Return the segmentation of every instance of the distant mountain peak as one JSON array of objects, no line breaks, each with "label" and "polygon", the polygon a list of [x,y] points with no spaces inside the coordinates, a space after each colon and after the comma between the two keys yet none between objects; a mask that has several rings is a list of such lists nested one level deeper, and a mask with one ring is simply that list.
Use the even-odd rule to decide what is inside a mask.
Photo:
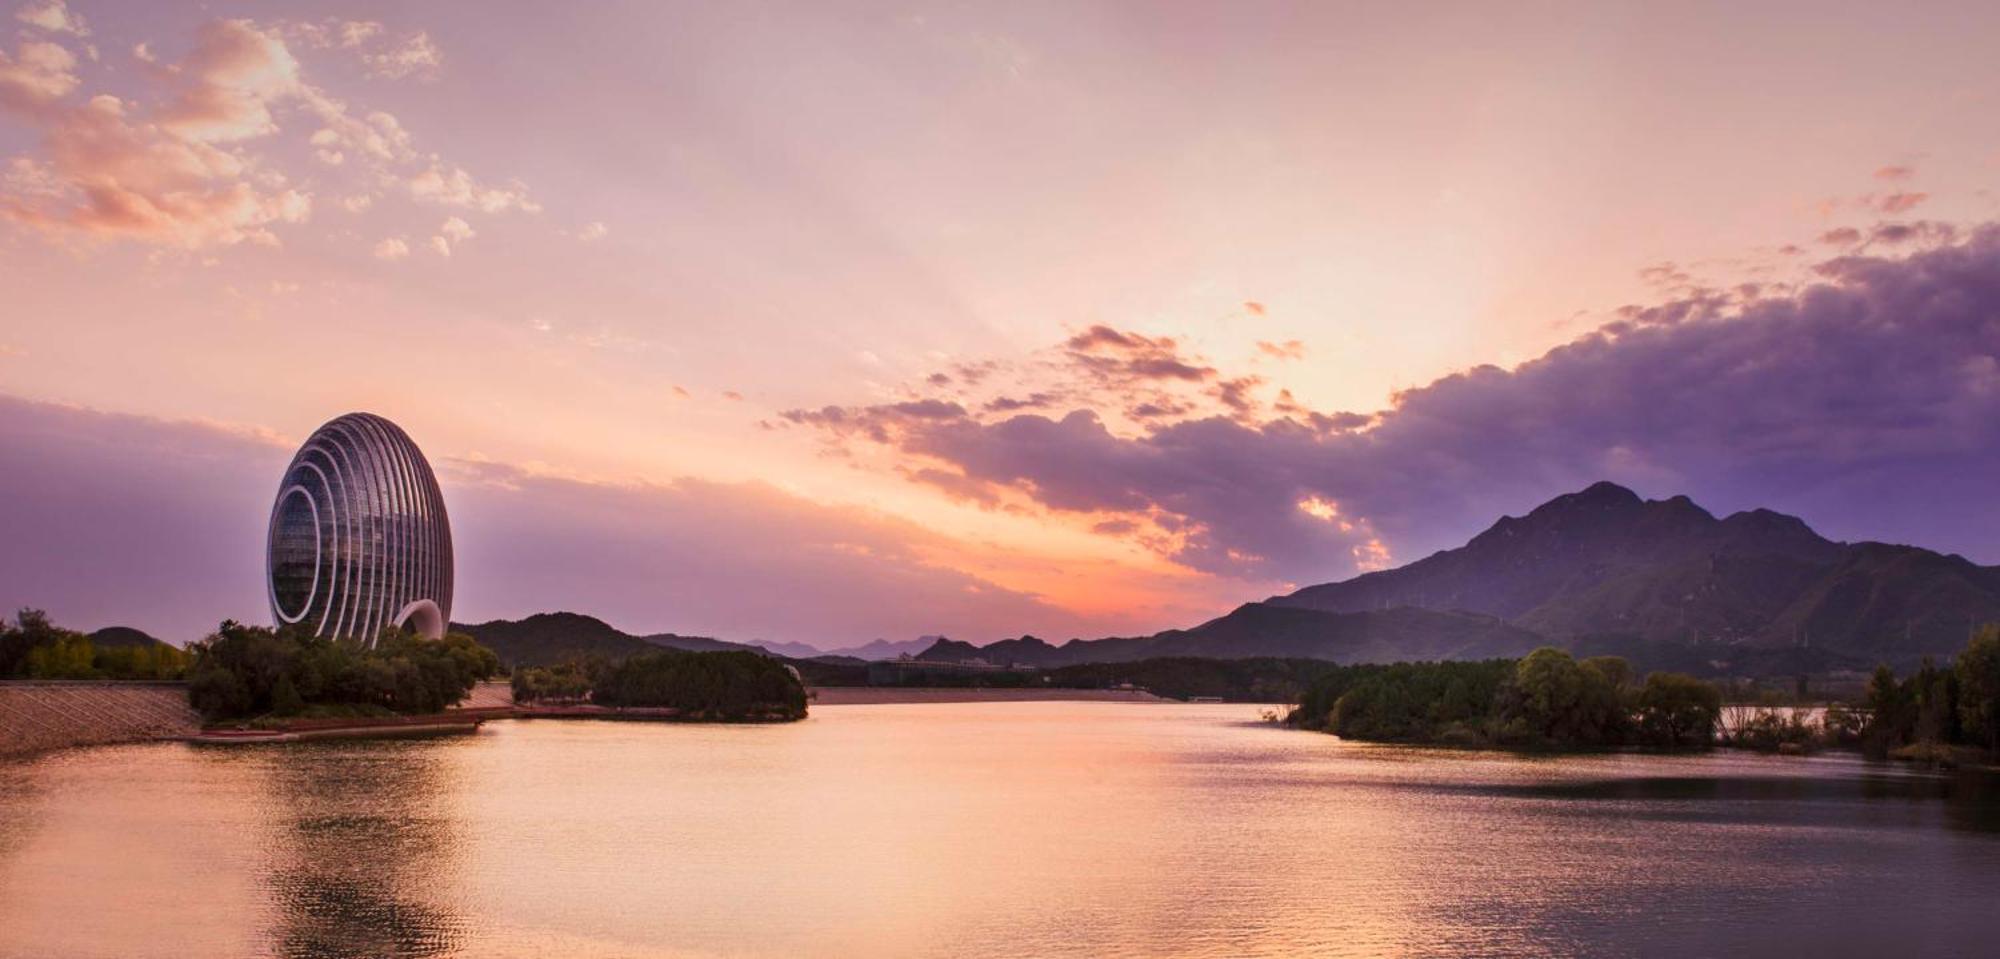
[{"label": "distant mountain peak", "polygon": [[1504,517],[1465,544],[1401,567],[1307,588],[1271,600],[1272,604],[1334,612],[1382,611],[1402,607],[1487,614],[1564,644],[1615,637],[1643,644],[1718,642],[1779,650],[1810,629],[1814,648],[1874,655],[1883,650],[1948,652],[1962,643],[1966,623],[2000,620],[2000,567],[1981,567],[1914,547],[1893,548],[1830,542],[1797,517],[1766,509],[1745,510],[1719,520],[1684,494],[1650,501],[1615,483],[1602,482],[1553,498],[1521,517]]},{"label": "distant mountain peak", "polygon": [[1557,498],[1554,502],[1560,502],[1567,499],[1583,503],[1611,503],[1622,504],[1643,502],[1642,498],[1633,490],[1608,480],[1600,480],[1580,491]]}]

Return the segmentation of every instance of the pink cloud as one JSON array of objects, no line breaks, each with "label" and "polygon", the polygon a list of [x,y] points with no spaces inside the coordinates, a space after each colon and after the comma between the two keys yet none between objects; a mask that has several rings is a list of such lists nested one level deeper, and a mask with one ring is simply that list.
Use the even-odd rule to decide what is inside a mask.
[{"label": "pink cloud", "polygon": [[32,112],[68,94],[77,88],[79,81],[75,73],[76,59],[67,49],[55,43],[43,41],[23,41],[12,56],[0,49],[0,106],[23,112]]},{"label": "pink cloud", "polygon": [[300,91],[299,65],[278,35],[262,31],[244,20],[217,20],[203,25],[197,32],[197,46],[175,73],[186,86],[160,115],[160,126],[184,140],[208,143],[227,143],[267,136],[278,130],[272,115],[272,105]]},{"label": "pink cloud", "polygon": [[72,35],[79,37],[88,36],[90,32],[84,19],[68,9],[64,0],[37,0],[20,8],[16,13],[16,19],[20,22],[51,33]]},{"label": "pink cloud", "polygon": [[1885,213],[1893,214],[1905,212],[1918,206],[1929,198],[1929,194],[1921,192],[1895,192],[1876,198],[1875,207]]},{"label": "pink cloud", "polygon": [[1104,381],[1170,380],[1199,381],[1212,377],[1216,371],[1198,360],[1182,355],[1175,340],[1169,337],[1150,337],[1134,332],[1124,332],[1099,324],[1072,336],[1065,343],[1072,360],[1085,371]]},{"label": "pink cloud", "polygon": [[[300,32],[298,27],[264,27],[247,20],[212,20],[197,28],[193,49],[177,63],[160,63],[142,43],[134,54],[149,68],[141,73],[147,88],[133,93],[78,96],[77,55],[53,40],[22,40],[11,54],[0,49],[0,109],[19,117],[41,135],[40,154],[12,158],[0,183],[0,217],[54,235],[117,237],[179,247],[278,242],[277,225],[307,222],[313,206],[311,190],[294,185],[276,156],[252,150],[300,114],[315,121],[306,144],[323,165],[351,169],[367,186],[342,204],[356,213],[382,184],[402,181],[413,200],[493,213],[538,210],[521,183],[492,186],[435,154],[419,154],[398,119],[383,111],[359,112],[307,82],[286,36],[303,37],[306,44],[361,44],[374,34],[362,21]],[[58,4],[33,7],[22,18],[47,32],[82,33]],[[447,243],[464,239],[441,230]]]},{"label": "pink cloud", "polygon": [[390,79],[416,78],[428,78],[436,76],[443,63],[442,53],[426,32],[419,31],[378,52],[363,54],[363,60],[371,77]]},{"label": "pink cloud", "polygon": [[409,178],[405,183],[411,196],[421,201],[477,209],[491,214],[515,210],[538,213],[540,206],[529,198],[524,185],[514,182],[502,188],[479,184],[464,168],[442,164],[433,156],[429,165]]}]

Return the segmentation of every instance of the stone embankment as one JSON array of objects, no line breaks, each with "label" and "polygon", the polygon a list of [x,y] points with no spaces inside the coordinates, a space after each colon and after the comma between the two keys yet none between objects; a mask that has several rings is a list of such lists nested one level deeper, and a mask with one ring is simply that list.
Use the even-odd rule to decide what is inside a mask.
[{"label": "stone embankment", "polygon": [[97,682],[93,681],[0,681],[0,757],[78,746],[179,739],[192,735],[200,729],[199,716],[187,705],[187,690],[182,683]]}]

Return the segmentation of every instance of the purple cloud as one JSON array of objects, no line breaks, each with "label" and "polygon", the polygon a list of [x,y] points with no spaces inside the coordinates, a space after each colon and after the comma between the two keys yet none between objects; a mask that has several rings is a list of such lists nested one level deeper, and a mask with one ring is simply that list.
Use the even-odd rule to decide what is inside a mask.
[{"label": "purple cloud", "polygon": [[1296,413],[1252,424],[1233,409],[1120,435],[1088,407],[1061,415],[955,416],[916,421],[875,406],[842,410],[912,456],[944,463],[969,478],[1013,487],[1050,510],[1179,519],[1165,551],[1190,567],[1228,575],[1318,582],[1355,573],[1372,541],[1384,541],[1400,562],[1461,541],[1502,513],[1523,511],[1550,496],[1607,477],[1656,495],[1684,492],[1722,511],[1762,505],[1800,514],[1833,536],[1913,541],[1991,561],[2000,557],[2000,514],[1989,508],[2000,459],[1993,424],[2000,421],[2000,229],[1986,228],[1963,242],[1897,259],[1851,255],[1821,265],[1816,282],[1792,294],[1726,297],[1705,293],[1626,311],[1619,321],[1512,370],[1481,366],[1405,392],[1377,415]]}]

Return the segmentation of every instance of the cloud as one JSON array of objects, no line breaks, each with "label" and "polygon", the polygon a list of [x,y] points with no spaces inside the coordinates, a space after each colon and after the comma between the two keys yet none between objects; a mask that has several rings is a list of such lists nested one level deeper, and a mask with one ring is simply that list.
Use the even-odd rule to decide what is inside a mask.
[{"label": "cloud", "polygon": [[602,221],[592,221],[579,230],[577,234],[578,239],[587,242],[593,242],[602,239],[609,234],[607,226]]},{"label": "cloud", "polygon": [[261,136],[273,130],[269,102],[297,90],[297,65],[279,43],[243,21],[213,21],[199,30],[193,51],[170,72],[174,86],[166,105],[150,118],[121,98],[100,93],[78,104],[65,100],[78,85],[67,69],[75,63],[68,51],[52,44],[27,44],[8,65],[0,66],[0,103],[41,129],[47,160],[37,160],[43,188],[27,191],[11,188],[0,196],[0,216],[36,228],[130,237],[183,246],[275,241],[270,225],[302,222],[310,215],[311,195],[292,188],[276,172],[256,170],[253,163],[219,145]]},{"label": "cloud", "polygon": [[444,61],[442,51],[428,33],[420,30],[391,39],[386,25],[379,21],[329,19],[317,21],[289,21],[277,28],[288,39],[304,48],[345,51],[359,59],[367,76],[378,79],[435,79]]},{"label": "cloud", "polygon": [[1914,167],[1903,165],[1887,165],[1877,169],[1874,173],[1875,178],[1887,181],[1901,181],[1909,179],[1915,175]]},{"label": "cloud", "polygon": [[480,184],[463,168],[441,163],[434,155],[427,166],[410,177],[405,183],[411,196],[420,201],[480,210],[490,214],[513,210],[538,213],[541,207],[527,196],[525,185],[515,182],[501,188]]},{"label": "cloud", "polygon": [[338,25],[337,33],[340,45],[347,48],[357,47],[384,32],[384,25],[377,21],[346,21]]},{"label": "cloud", "polygon": [[160,127],[183,140],[204,143],[228,143],[267,136],[278,130],[271,111],[274,103],[296,94],[300,90],[299,65],[281,39],[244,20],[219,20],[206,23],[198,29],[195,49],[175,73],[184,86],[159,116]]},{"label": "cloud", "polygon": [[1301,340],[1294,339],[1281,342],[1263,341],[1258,341],[1256,345],[1260,353],[1278,359],[1302,359],[1306,353],[1306,346]]},{"label": "cloud", "polygon": [[311,213],[311,194],[288,187],[280,177],[254,182],[240,157],[200,141],[178,136],[153,123],[135,119],[124,101],[102,94],[74,107],[65,107],[46,130],[48,159],[42,166],[45,188],[29,192],[11,190],[0,198],[0,215],[22,224],[50,230],[76,230],[100,236],[126,236],[159,243],[192,247],[248,241],[276,243],[270,225],[304,222]]},{"label": "cloud", "polygon": [[55,43],[42,41],[22,41],[11,56],[0,49],[0,106],[23,112],[35,111],[67,95],[78,87],[79,81],[75,73],[76,59],[67,49]]},{"label": "cloud", "polygon": [[395,260],[407,257],[410,252],[409,245],[403,238],[391,237],[379,241],[372,249],[372,253],[376,258],[386,260]]},{"label": "cloud", "polygon": [[68,9],[64,0],[35,0],[18,9],[15,16],[18,21],[51,33],[83,37],[89,36],[90,32],[85,21],[78,15]]},{"label": "cloud", "polygon": [[438,234],[430,237],[429,246],[438,254],[449,257],[452,253],[454,244],[459,244],[476,236],[476,232],[466,221],[459,217],[453,216],[448,218],[440,225]]},{"label": "cloud", "polygon": [[0,396],[0,444],[10,451],[8,468],[0,473],[0,527],[7,531],[0,561],[0,608],[45,607],[62,623],[89,629],[114,624],[134,625],[175,641],[193,640],[225,618],[266,621],[261,549],[269,503],[290,451],[272,437],[201,424],[119,415]]},{"label": "cloud", "polygon": [[1862,241],[1862,234],[1858,229],[1851,227],[1841,227],[1823,232],[1818,239],[1821,244],[1833,246],[1852,246]]},{"label": "cloud", "polygon": [[1047,392],[1035,392],[1025,396],[1000,396],[986,402],[983,408],[988,412],[1011,412],[1026,409],[1044,408],[1055,404],[1058,400],[1055,394]]},{"label": "cloud", "polygon": [[1065,344],[1073,362],[1103,381],[1130,380],[1160,380],[1201,381],[1215,376],[1215,369],[1181,353],[1175,340],[1167,337],[1150,337],[1133,332],[1120,331],[1104,325],[1095,325],[1067,339]]},{"label": "cloud", "polygon": [[146,67],[132,76],[143,88],[117,94],[85,91],[77,73],[77,55],[57,40],[81,35],[82,27],[59,3],[26,9],[22,17],[51,37],[21,39],[10,53],[0,48],[0,111],[14,115],[41,137],[38,152],[7,159],[11,175],[33,167],[35,178],[10,175],[0,186],[0,218],[54,237],[119,238],[185,248],[279,242],[277,227],[309,220],[313,193],[285,171],[285,151],[266,148],[293,121],[304,118],[307,150],[324,169],[346,170],[349,195],[372,195],[385,185],[401,183],[416,200],[494,212],[539,209],[517,181],[494,187],[435,154],[420,154],[396,117],[383,111],[358,111],[307,81],[291,42],[307,47],[369,43],[367,21],[336,22],[306,30],[290,25],[265,26],[243,19],[214,19],[198,26],[191,50],[178,62],[162,62],[140,43],[134,54]]},{"label": "cloud", "polygon": [[1869,236],[1871,243],[1898,245],[1913,243],[1935,244],[1951,242],[1957,235],[1957,229],[1950,224],[1933,221],[1916,221],[1912,222],[1889,222],[1878,224],[1871,229]]},{"label": "cloud", "polygon": [[442,53],[426,32],[420,31],[403,38],[392,46],[382,50],[363,54],[363,61],[370,77],[389,79],[420,78],[433,78],[438,74],[443,62]]},{"label": "cloud", "polygon": [[1315,413],[1281,393],[1287,414],[1256,422],[1223,410],[1121,434],[1096,407],[1045,414],[926,407],[932,415],[911,415],[912,404],[825,408],[793,419],[845,442],[882,442],[903,456],[903,470],[941,469],[1012,492],[1050,512],[1119,518],[1160,529],[1159,552],[1193,569],[1229,576],[1320,581],[1456,544],[1504,512],[1520,512],[1557,493],[1608,477],[1659,495],[1685,492],[1721,510],[1766,506],[1802,514],[1834,535],[1889,537],[2000,560],[2000,517],[1987,508],[2000,457],[1990,426],[2000,415],[2000,227],[1990,226],[1962,241],[1906,256],[1848,255],[1819,265],[1815,282],[1793,291],[1752,296],[1692,295],[1626,311],[1619,321],[1512,369],[1480,366],[1398,394],[1389,408],[1373,413]]},{"label": "cloud", "polygon": [[[955,553],[961,545],[921,526],[872,511],[823,505],[756,483],[733,484],[684,479],[658,484],[606,484],[542,476],[505,464],[458,460],[432,447],[452,521],[457,565],[456,619],[474,621],[560,609],[593,613],[627,629],[838,644],[945,631],[986,641],[1029,627],[1064,636],[1089,629],[1075,617],[1031,596],[942,565],[930,557]],[[0,528],[7,530],[8,548],[0,551],[0,608],[47,607],[59,622],[85,628],[124,623],[181,643],[201,636],[223,618],[268,622],[261,561],[271,498],[295,440],[210,424],[166,421],[0,397],[0,443],[14,455],[0,475]]]},{"label": "cloud", "polygon": [[1871,198],[1875,208],[1886,214],[1899,214],[1915,208],[1929,198],[1929,193],[1919,192],[1900,191]]}]

